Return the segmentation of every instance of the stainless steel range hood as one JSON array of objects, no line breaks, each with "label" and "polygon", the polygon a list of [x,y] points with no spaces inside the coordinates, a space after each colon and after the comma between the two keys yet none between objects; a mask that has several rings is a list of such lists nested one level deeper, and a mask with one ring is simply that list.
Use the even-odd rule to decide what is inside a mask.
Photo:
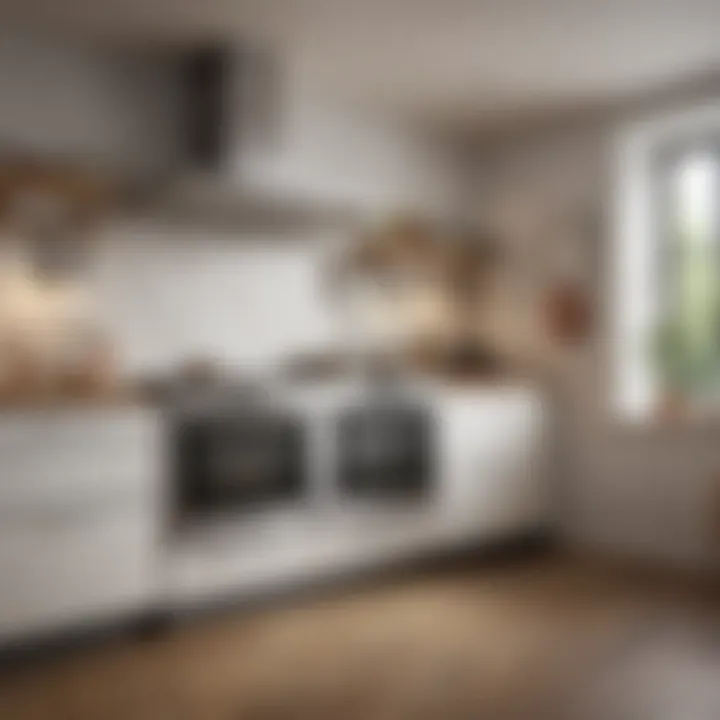
[{"label": "stainless steel range hood", "polygon": [[141,193],[143,210],[153,216],[185,223],[214,224],[264,229],[335,225],[346,225],[357,219],[355,209],[346,203],[284,187],[267,169],[279,166],[279,156],[285,148],[287,113],[284,79],[278,62],[270,53],[244,48],[212,47],[184,53],[177,59],[175,77],[178,101],[174,127],[170,129],[178,137],[179,157],[178,167],[164,180],[152,182],[152,188]]}]

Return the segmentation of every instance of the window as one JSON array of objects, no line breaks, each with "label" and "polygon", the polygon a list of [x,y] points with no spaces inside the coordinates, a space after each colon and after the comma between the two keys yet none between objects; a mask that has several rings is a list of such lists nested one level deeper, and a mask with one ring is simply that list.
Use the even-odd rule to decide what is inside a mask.
[{"label": "window", "polygon": [[720,108],[705,108],[633,127],[620,138],[618,160],[618,212],[612,281],[614,344],[616,367],[616,405],[624,415],[642,417],[651,413],[663,393],[674,392],[700,405],[720,399]]},{"label": "window", "polygon": [[718,175],[720,171],[720,155],[713,147],[677,151],[663,161],[658,173],[658,194],[655,211],[659,214],[659,245],[658,249],[660,308],[653,355],[666,384],[676,383],[675,389],[691,395],[713,393],[720,383],[720,246],[716,209],[718,205]]}]

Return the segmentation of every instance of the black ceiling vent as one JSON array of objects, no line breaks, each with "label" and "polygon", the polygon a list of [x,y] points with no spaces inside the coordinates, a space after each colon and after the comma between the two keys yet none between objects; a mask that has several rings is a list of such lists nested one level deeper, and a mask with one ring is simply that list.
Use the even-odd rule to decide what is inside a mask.
[{"label": "black ceiling vent", "polygon": [[210,48],[193,51],[184,56],[181,62],[182,131],[184,150],[188,163],[193,167],[200,170],[211,171],[217,170],[222,161],[227,145],[227,134],[226,119],[228,115],[229,93],[229,74],[231,70],[231,57],[227,51],[217,48]]},{"label": "black ceiling vent", "polygon": [[213,47],[195,50],[184,54],[181,61],[181,127],[184,157],[191,169],[208,172],[228,170],[226,164],[241,161],[244,153],[272,152],[278,143],[282,110],[280,100],[281,87],[276,61],[269,53],[244,47]]}]

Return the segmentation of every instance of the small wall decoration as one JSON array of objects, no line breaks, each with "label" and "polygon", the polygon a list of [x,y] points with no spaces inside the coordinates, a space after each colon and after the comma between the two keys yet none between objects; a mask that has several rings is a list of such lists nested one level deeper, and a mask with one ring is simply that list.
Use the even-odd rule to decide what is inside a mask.
[{"label": "small wall decoration", "polygon": [[[501,245],[497,237],[489,232],[434,223],[415,216],[392,218],[381,227],[358,238],[341,260],[336,277],[341,290],[346,294],[353,288],[365,290],[365,307],[372,303],[382,311],[372,315],[386,327],[392,322],[395,339],[390,344],[400,346],[402,352],[416,356],[420,355],[436,364],[471,370],[485,370],[494,365],[494,354],[482,338],[483,322],[480,312],[501,259]],[[384,332],[383,340],[388,343],[389,332]]]},{"label": "small wall decoration", "polygon": [[590,299],[589,273],[595,264],[590,254],[590,248],[596,232],[590,213],[573,212],[559,214],[550,225],[544,250],[548,283],[548,288],[545,294],[544,309],[547,330],[552,340],[565,344],[578,344],[586,341],[592,331],[593,317]]},{"label": "small wall decoration", "polygon": [[67,164],[48,164],[26,160],[0,163],[0,227],[4,233],[13,237],[23,244],[34,270],[39,277],[49,278],[73,272],[81,263],[93,230],[109,206],[112,193],[110,183],[99,174]]},{"label": "small wall decoration", "polygon": [[591,320],[589,304],[585,293],[577,283],[569,280],[556,282],[548,291],[546,301],[546,311],[548,330],[552,339],[565,343],[575,343],[584,341],[590,333]]},{"label": "small wall decoration", "polygon": [[0,398],[24,398],[71,392],[75,394],[107,386],[111,366],[109,344],[95,323],[92,301],[83,282],[82,272],[91,249],[94,232],[110,201],[109,185],[94,174],[64,165],[48,165],[24,161],[0,164]]}]

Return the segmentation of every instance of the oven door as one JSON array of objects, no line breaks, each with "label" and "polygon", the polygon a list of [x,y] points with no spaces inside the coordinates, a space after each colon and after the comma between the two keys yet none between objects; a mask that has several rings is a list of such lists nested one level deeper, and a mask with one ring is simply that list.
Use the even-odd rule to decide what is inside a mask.
[{"label": "oven door", "polygon": [[247,417],[187,419],[178,424],[175,431],[175,448],[178,508],[181,516],[241,510],[298,501],[304,497],[305,475],[304,433],[300,421],[290,415],[257,415]]},{"label": "oven door", "polygon": [[375,499],[421,499],[427,497],[432,487],[433,417],[429,408],[420,404],[387,405],[367,404],[345,410],[338,419],[338,480],[341,494],[347,497]]}]

